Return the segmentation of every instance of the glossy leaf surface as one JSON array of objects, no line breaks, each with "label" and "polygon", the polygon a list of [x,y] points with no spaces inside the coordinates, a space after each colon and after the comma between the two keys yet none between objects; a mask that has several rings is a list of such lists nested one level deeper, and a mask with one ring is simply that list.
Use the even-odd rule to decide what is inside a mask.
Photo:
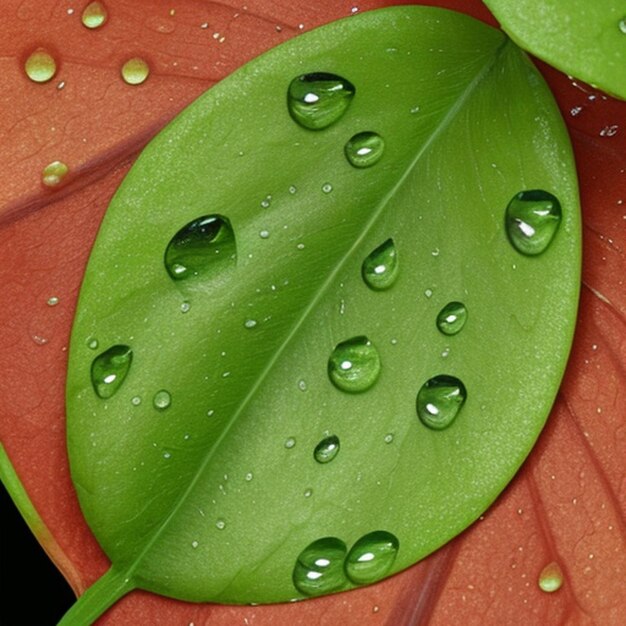
[{"label": "glossy leaf surface", "polygon": [[[568,350],[576,308],[579,257],[577,191],[568,140],[548,90],[526,58],[498,32],[465,17],[422,7],[366,14],[302,37],[250,64],[195,103],[151,143],[119,189],[105,219],[88,268],[73,333],[68,386],[68,436],[73,475],[85,516],[118,571],[142,588],[190,600],[271,602],[297,597],[294,566],[307,546],[339,541],[350,548],[366,537],[393,536],[398,554],[374,570],[394,573],[429,553],[476,519],[517,470],[542,426],[554,398]],[[549,248],[537,257],[522,256],[507,240],[504,215],[509,199],[525,189],[545,189],[559,197],[564,218]],[[313,131],[299,126],[287,112],[286,92],[292,78],[324,70],[345,78],[357,89],[352,103],[330,127]],[[421,425],[414,402],[422,384],[443,374],[461,378],[468,396],[450,428],[435,431]],[[363,261],[391,237],[398,252],[398,280],[385,292],[370,289],[361,277]],[[355,168],[346,160],[344,144],[358,133],[373,129],[384,138],[385,155],[369,168]],[[94,394],[93,362],[132,349],[132,362],[113,394]],[[439,333],[434,323],[443,304],[460,298],[473,312],[470,320],[453,342]],[[229,227],[222,248],[211,230],[214,259],[197,255],[197,225],[213,214]],[[204,270],[176,280],[167,261],[172,245],[207,264]],[[341,440],[341,453],[328,464],[316,464],[312,451],[331,430]],[[328,364],[348,346],[339,369],[356,373],[349,386],[333,385]],[[166,390],[169,402],[156,408],[153,399]],[[495,384],[504,366],[511,384]],[[363,571],[352,580],[376,580]]]},{"label": "glossy leaf surface", "polygon": [[622,0],[569,0],[565,2],[558,0],[484,0],[504,29],[516,43],[526,50],[565,72],[626,100],[626,6]]}]

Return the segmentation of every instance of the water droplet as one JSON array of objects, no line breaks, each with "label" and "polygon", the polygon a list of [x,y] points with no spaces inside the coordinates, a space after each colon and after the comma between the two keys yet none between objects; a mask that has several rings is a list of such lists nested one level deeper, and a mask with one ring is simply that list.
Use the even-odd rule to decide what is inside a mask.
[{"label": "water droplet", "polygon": [[295,565],[292,578],[295,586],[302,594],[309,596],[316,596],[339,590],[346,585],[347,581],[343,565],[347,550],[345,543],[336,537],[326,537],[315,541],[305,548],[298,557]]},{"label": "water droplet", "polygon": [[411,107],[410,112],[411,114],[415,114],[419,112],[420,110],[420,106],[418,105]]},{"label": "water droplet", "polygon": [[304,492],[303,494],[305,498],[308,498],[312,496],[313,490],[309,488],[307,488]]},{"label": "water droplet", "polygon": [[268,239],[270,235],[269,231],[265,229],[264,229],[259,232],[259,236],[263,239]]},{"label": "water droplet", "polygon": [[385,443],[392,443],[394,439],[394,435],[393,433],[389,433],[385,435],[384,439]]},{"label": "water droplet", "polygon": [[199,545],[199,542],[195,540],[191,542],[191,543],[192,548],[196,549]]},{"label": "water droplet", "polygon": [[272,196],[271,195],[267,195],[260,203],[262,208],[269,208],[271,205]]},{"label": "water droplet", "polygon": [[331,183],[324,183],[322,187],[322,191],[327,194],[332,192],[333,191],[333,187]]},{"label": "water droplet", "polygon": [[292,184],[289,188],[289,193],[293,195],[297,193],[297,187],[293,185]]},{"label": "water droplet", "polygon": [[325,438],[319,442],[314,451],[314,458],[318,463],[325,464],[335,459],[340,449],[340,442],[338,437],[334,435]]},{"label": "water droplet", "polygon": [[124,81],[130,85],[138,85],[143,83],[149,77],[150,69],[146,61],[140,58],[136,57],[130,59],[124,63],[121,69],[121,74]]},{"label": "water droplet", "polygon": [[31,53],[26,61],[24,67],[26,74],[33,82],[44,83],[50,80],[55,76],[57,69],[56,62],[50,53],[40,48]]},{"label": "water droplet", "polygon": [[390,288],[396,281],[398,274],[398,258],[396,248],[392,239],[390,238],[370,253],[363,263],[361,270],[362,276],[365,282],[371,289],[378,290],[384,290]]},{"label": "water droplet", "polygon": [[59,299],[59,298],[55,296],[51,296],[47,301],[47,305],[52,307],[58,305],[60,300]]},{"label": "water droplet", "polygon": [[128,373],[132,360],[132,351],[130,347],[126,345],[114,345],[96,357],[93,361],[91,367],[91,378],[94,389],[96,393],[100,398],[107,399],[112,397],[119,389]]},{"label": "water droplet", "polygon": [[619,21],[618,26],[620,31],[624,34],[626,34],[626,16]]},{"label": "water droplet", "polygon": [[438,330],[446,335],[455,335],[463,329],[467,319],[467,310],[464,304],[460,302],[454,301],[445,305],[438,314],[436,322]]},{"label": "water droplet", "polygon": [[563,583],[563,573],[559,564],[553,561],[544,567],[539,575],[538,584],[541,590],[547,593],[551,593],[560,589]]},{"label": "water droplet", "polygon": [[548,192],[541,190],[528,190],[516,194],[509,203],[506,209],[505,224],[508,237],[514,248],[519,252],[525,255],[538,255],[545,251],[553,240],[561,220],[561,206],[557,198]]},{"label": "water droplet", "polygon": [[307,384],[305,380],[303,379],[302,379],[298,381],[298,388],[303,392],[307,390]]},{"label": "water droplet", "polygon": [[131,400],[131,404],[134,406],[138,406],[140,405],[142,401],[140,396],[134,396]]},{"label": "water droplet", "polygon": [[346,157],[351,165],[357,168],[366,168],[374,165],[380,160],[384,152],[384,141],[382,137],[374,132],[366,131],[354,135],[346,144],[344,150]]},{"label": "water droplet", "polygon": [[55,187],[60,185],[69,171],[68,165],[58,160],[50,163],[42,169],[42,183],[47,187]]},{"label": "water droplet", "polygon": [[364,336],[358,336],[338,344],[333,351],[328,362],[328,372],[331,382],[338,388],[344,391],[355,393],[363,392],[372,387],[378,378],[381,370],[381,364],[378,352],[374,345]]},{"label": "water droplet", "polygon": [[186,301],[185,301],[181,303],[180,308],[180,309],[182,313],[186,313],[190,311],[191,307],[191,306],[190,302]]},{"label": "water droplet", "polygon": [[155,409],[160,410],[164,410],[170,407],[171,403],[171,394],[166,390],[160,390],[156,392],[153,398],[153,405]]},{"label": "water droplet", "polygon": [[224,217],[217,215],[209,215],[198,218],[189,223],[176,233],[169,243],[165,252],[164,260],[165,266],[171,278],[175,280],[185,280],[203,275],[233,260],[236,252],[234,233],[229,221]]},{"label": "water droplet", "polygon": [[49,341],[50,340],[40,335],[33,335],[32,338],[34,342],[38,345],[42,346],[48,343]]},{"label": "water droplet", "polygon": [[423,424],[430,428],[438,430],[444,429],[451,425],[466,400],[467,394],[465,387],[458,378],[447,375],[439,375],[427,381],[421,388],[417,396],[417,414]]},{"label": "water droplet", "polygon": [[97,339],[93,337],[88,337],[86,341],[87,347],[92,350],[94,350],[98,348],[99,347],[99,343]]},{"label": "water droplet", "polygon": [[218,519],[215,524],[217,528],[217,529],[222,530],[225,528],[226,524],[224,520],[222,519]]},{"label": "water droplet", "polygon": [[83,11],[81,20],[84,26],[90,29],[96,29],[104,25],[108,17],[108,13],[106,8],[100,1],[95,1],[88,4]]},{"label": "water droplet", "polygon": [[390,570],[395,560],[399,547],[399,540],[392,534],[385,531],[375,531],[360,538],[351,549],[347,556],[345,564],[345,571],[350,580],[357,584],[368,584],[382,579]]},{"label": "water droplet", "polygon": [[248,472],[245,476],[245,480],[248,482],[252,481],[253,479],[253,474],[250,472]]},{"label": "water droplet", "polygon": [[172,455],[171,454],[169,451],[165,451],[163,454],[163,458],[168,459],[170,459]]},{"label": "water droplet", "polygon": [[312,130],[320,130],[326,128],[340,119],[346,111],[355,93],[355,88],[349,81],[334,74],[320,72],[302,75],[292,80],[288,90],[288,107],[290,115],[299,125]]},{"label": "water droplet", "polygon": [[296,444],[296,441],[294,437],[290,437],[286,439],[284,443],[284,447],[288,449],[292,449]]}]

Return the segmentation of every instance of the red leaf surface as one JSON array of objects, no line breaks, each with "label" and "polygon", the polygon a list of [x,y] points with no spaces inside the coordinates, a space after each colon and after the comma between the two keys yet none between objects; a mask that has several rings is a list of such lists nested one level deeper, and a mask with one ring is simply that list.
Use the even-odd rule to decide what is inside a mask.
[{"label": "red leaf surface", "polygon": [[[67,344],[81,277],[100,221],[113,193],[144,143],[196,96],[244,62],[296,33],[354,13],[355,3],[341,0],[223,0],[219,1],[177,0],[172,2],[108,0],[109,21],[94,32],[82,26],[79,17],[86,2],[67,4],[52,0],[4,0],[0,52],[0,150],[6,170],[0,190],[0,280],[4,300],[0,312],[0,437],[38,512],[52,533],[45,546],[78,594],[104,573],[109,565],[82,518],[70,480],[65,448],[64,389]],[[565,380],[545,431],[517,477],[481,520],[438,552],[403,573],[369,588],[295,604],[260,607],[229,607],[187,604],[136,591],[115,605],[98,623],[110,625],[151,624],[347,625],[552,624],[622,625],[626,611],[626,521],[626,288],[626,105],[572,82],[552,69],[541,66],[558,100],[570,130],[579,169],[584,225],[583,289],[575,343]],[[44,47],[57,58],[57,75],[45,85],[32,83],[23,72],[24,59],[37,47]],[[148,60],[152,72],[144,85],[128,86],[118,76],[122,62],[136,55]],[[52,190],[41,185],[41,169],[54,160],[63,160],[71,169],[63,184]],[[494,23],[479,0],[443,0],[424,3],[463,11]],[[553,594],[538,587],[540,572],[551,563],[559,564],[564,586]],[[359,11],[406,2],[362,0]],[[60,300],[54,307],[47,303],[52,296]]]}]

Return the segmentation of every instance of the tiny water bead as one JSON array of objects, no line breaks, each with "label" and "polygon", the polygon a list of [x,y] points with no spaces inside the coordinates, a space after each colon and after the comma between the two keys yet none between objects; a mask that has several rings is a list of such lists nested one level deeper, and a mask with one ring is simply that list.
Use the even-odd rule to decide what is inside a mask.
[{"label": "tiny water bead", "polygon": [[59,299],[57,296],[51,296],[47,301],[47,305],[51,307],[58,305],[60,300]]},{"label": "tiny water bead", "polygon": [[49,81],[55,76],[57,69],[56,61],[50,53],[40,47],[29,55],[24,65],[25,72],[28,78],[34,82],[39,83],[44,83]]},{"label": "tiny water bead", "polygon": [[538,584],[541,590],[547,593],[552,593],[560,589],[563,583],[563,573],[558,563],[554,561],[544,567],[541,572],[538,579]]},{"label": "tiny water bead", "polygon": [[466,400],[467,394],[465,386],[458,378],[447,375],[439,375],[430,379],[423,385],[418,393],[416,403],[418,416],[424,425],[432,429],[439,430],[445,429],[452,424]]},{"label": "tiny water bead", "polygon": [[449,336],[458,334],[463,328],[467,320],[467,309],[463,303],[454,301],[445,305],[438,314],[436,322],[438,330],[442,333]]},{"label": "tiny water bead", "polygon": [[216,528],[219,530],[223,530],[226,526],[226,522],[222,519],[218,519],[215,524]]},{"label": "tiny water bead", "polygon": [[295,586],[302,594],[309,596],[316,596],[339,590],[347,584],[347,580],[344,570],[344,561],[347,551],[345,543],[336,537],[326,537],[315,541],[305,548],[298,557],[294,569],[292,579]]},{"label": "tiny water bead", "polygon": [[366,391],[374,385],[380,375],[381,367],[380,357],[376,348],[365,336],[358,336],[340,343],[336,346],[331,355],[328,364],[328,374],[332,383],[340,390],[353,393],[358,393]]},{"label": "tiny water bead", "polygon": [[258,323],[256,320],[252,319],[249,319],[244,322],[244,327],[247,329],[252,329],[256,327]]},{"label": "tiny water bead", "polygon": [[336,457],[340,449],[340,442],[338,437],[334,435],[327,437],[318,443],[314,450],[314,458],[318,463],[323,464],[328,463]]},{"label": "tiny water bead", "polygon": [[390,238],[370,253],[363,263],[361,270],[363,279],[368,286],[374,290],[384,290],[389,288],[396,282],[399,267],[397,251],[393,239]]},{"label": "tiny water bead", "polygon": [[88,337],[86,341],[86,344],[88,348],[92,350],[96,350],[99,346],[99,343],[97,339],[93,337]]},{"label": "tiny water bead", "polygon": [[226,263],[232,262],[236,253],[235,238],[231,225],[227,218],[217,215],[207,215],[196,219],[186,225],[173,236],[165,251],[164,262],[167,271],[173,280],[187,280],[202,276],[221,267]]},{"label": "tiny water bead", "polygon": [[367,131],[354,135],[346,144],[344,149],[345,155],[350,164],[357,168],[367,168],[376,164],[382,158],[384,151],[384,140],[378,133]]},{"label": "tiny water bead", "polygon": [[505,219],[506,231],[510,242],[517,251],[528,256],[533,256],[541,254],[549,247],[555,236],[561,221],[562,213],[559,200],[549,192],[541,190],[528,190],[520,192],[513,197],[506,208]]},{"label": "tiny water bead", "polygon": [[287,449],[291,449],[295,447],[296,443],[296,441],[294,437],[290,437],[286,439],[284,443],[284,447]]},{"label": "tiny water bead", "polygon": [[58,160],[50,163],[42,169],[42,182],[44,186],[52,188],[60,185],[69,171],[68,165]]},{"label": "tiny water bead", "polygon": [[150,69],[146,61],[138,57],[130,59],[124,63],[121,69],[121,75],[125,83],[133,86],[142,84],[149,77]]},{"label": "tiny water bead", "polygon": [[156,392],[153,398],[153,405],[155,409],[160,410],[164,410],[170,407],[171,403],[171,394],[166,390],[160,390]]},{"label": "tiny water bead", "polygon": [[287,100],[289,112],[294,121],[303,127],[312,130],[320,130],[326,128],[337,121],[343,116],[350,104],[355,94],[355,87],[347,80],[334,74],[321,72],[302,75],[293,79],[289,86]]},{"label": "tiny water bead", "polygon": [[95,1],[88,4],[83,11],[81,18],[82,24],[89,29],[96,29],[102,26],[106,23],[108,16],[108,12],[105,6],[100,1]]},{"label": "tiny water bead", "polygon": [[331,183],[324,183],[322,186],[322,191],[326,194],[328,194],[332,192],[333,191],[333,187]]},{"label": "tiny water bead", "polygon": [[133,353],[130,347],[126,345],[114,345],[99,355],[93,360],[91,368],[91,378],[94,389],[96,393],[100,398],[107,399],[112,397],[119,389],[127,375],[131,365]]},{"label": "tiny water bead", "polygon": [[399,547],[399,540],[392,534],[385,531],[375,531],[360,538],[351,549],[347,556],[345,563],[345,571],[350,580],[357,584],[368,584],[382,579],[390,570],[396,558]]}]

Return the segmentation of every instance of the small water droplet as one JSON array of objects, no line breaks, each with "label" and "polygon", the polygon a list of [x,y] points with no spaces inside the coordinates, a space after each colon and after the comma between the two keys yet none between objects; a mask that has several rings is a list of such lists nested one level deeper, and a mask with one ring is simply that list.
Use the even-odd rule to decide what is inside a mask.
[{"label": "small water droplet", "polygon": [[298,381],[298,388],[303,392],[307,390],[307,384],[305,380],[302,379]]},{"label": "small water droplet", "polygon": [[121,76],[126,83],[133,86],[141,84],[146,81],[150,73],[150,69],[146,61],[138,57],[130,59],[124,63],[121,69]]},{"label": "small water droplet", "polygon": [[319,72],[302,75],[291,81],[288,91],[288,109],[291,116],[302,127],[313,130],[320,130],[326,128],[340,119],[346,111],[355,94],[355,87],[347,80],[334,74]]},{"label": "small water droplet", "polygon": [[42,346],[48,343],[49,341],[48,339],[40,335],[32,335],[32,340],[38,345]]},{"label": "small water droplet", "polygon": [[104,25],[108,17],[108,13],[106,8],[100,1],[95,1],[88,4],[83,11],[81,20],[84,26],[90,29],[96,29]]},{"label": "small water droplet", "polygon": [[345,563],[345,571],[350,580],[357,584],[368,584],[382,579],[390,570],[395,560],[399,547],[399,540],[392,534],[385,531],[375,531],[360,538],[351,549],[347,556]]},{"label": "small water droplet", "polygon": [[354,393],[363,392],[372,387],[380,375],[381,367],[380,357],[376,348],[365,336],[358,336],[340,343],[336,346],[331,355],[328,364],[328,372],[331,382],[338,388],[344,391]]},{"label": "small water droplet", "polygon": [[51,296],[47,301],[47,305],[52,307],[58,305],[60,300],[59,299],[59,298],[55,296]]},{"label": "small water droplet", "polygon": [[333,191],[333,187],[331,183],[324,183],[322,187],[322,191],[327,194],[331,193]]},{"label": "small water droplet", "polygon": [[96,350],[99,346],[99,343],[97,339],[93,337],[88,337],[86,341],[86,344],[88,348],[92,350]]},{"label": "small water droplet", "polygon": [[340,449],[340,442],[338,437],[334,435],[325,438],[317,444],[314,450],[314,458],[318,463],[323,464],[327,463],[335,459]]},{"label": "small water droplet", "polygon": [[257,325],[257,321],[253,319],[249,319],[244,322],[244,327],[248,329],[251,329],[256,327]]},{"label": "small water droplet", "polygon": [[514,248],[522,254],[532,256],[540,254],[546,250],[554,238],[561,220],[561,205],[557,198],[548,192],[541,190],[528,190],[516,194],[509,203],[506,209],[505,224],[508,237]]},{"label": "small water droplet", "polygon": [[180,308],[181,312],[183,313],[187,313],[190,311],[191,307],[191,306],[190,302],[186,301],[185,301],[181,303]]},{"label": "small water droplet", "polygon": [[420,107],[419,105],[415,105],[417,106],[413,106],[410,110],[410,113],[412,114],[416,114],[420,111]]},{"label": "small water droplet", "polygon": [[27,59],[24,66],[25,72],[29,79],[38,83],[44,83],[50,80],[55,76],[57,69],[56,62],[50,53],[42,48],[33,51]]},{"label": "small water droplet", "polygon": [[309,488],[305,490],[303,494],[305,498],[308,498],[312,496],[313,490]]},{"label": "small water droplet", "polygon": [[289,188],[289,193],[293,195],[297,193],[297,187],[293,185],[292,184]]},{"label": "small water droplet", "polygon": [[264,229],[259,232],[259,236],[263,239],[268,239],[270,235],[270,233],[268,230]]},{"label": "small water droplet", "polygon": [[294,437],[290,437],[286,439],[284,443],[284,447],[287,449],[291,449],[295,447],[296,443],[296,441]]},{"label": "small water droplet", "polygon": [[171,403],[171,394],[166,390],[160,390],[156,392],[153,398],[153,405],[155,409],[160,410],[164,410],[170,407]]},{"label": "small water droplet", "polygon": [[170,459],[172,455],[171,454],[169,451],[165,451],[163,454],[163,458],[168,459]]},{"label": "small water droplet", "polygon": [[439,331],[444,334],[449,336],[458,334],[463,328],[467,320],[467,309],[463,303],[454,301],[447,304],[442,308],[437,317],[436,324]]},{"label": "small water droplet", "polygon": [[126,377],[130,368],[133,354],[131,348],[126,345],[114,345],[93,359],[91,367],[91,376],[92,384],[96,393],[100,398],[107,399],[112,397],[119,389]]},{"label": "small water droplet", "polygon": [[134,406],[138,406],[140,405],[142,401],[140,396],[134,396],[131,400],[131,404]]},{"label": "small water droplet", "polygon": [[187,224],[172,237],[165,251],[164,264],[171,278],[175,280],[186,280],[205,275],[211,271],[230,263],[234,260],[236,251],[234,234],[229,221],[224,217],[217,215],[209,215],[198,218]]},{"label": "small water droplet", "polygon": [[552,593],[560,589],[563,583],[563,573],[558,563],[554,561],[544,567],[539,575],[538,584],[541,590],[547,593]]},{"label": "small water droplet", "polygon": [[365,168],[373,166],[380,160],[384,152],[384,141],[382,137],[374,132],[366,131],[354,135],[346,144],[344,149],[345,155],[350,164],[357,168]]},{"label": "small water droplet", "polygon": [[42,169],[42,183],[47,187],[56,187],[60,185],[69,171],[68,165],[58,160],[50,163]]},{"label": "small water droplet", "polygon": [[191,543],[192,548],[196,549],[199,545],[199,542],[195,540],[191,542]]},{"label": "small water droplet", "polygon": [[215,527],[216,525],[217,529],[222,530],[225,528],[226,524],[224,520],[222,519],[218,519],[215,524]]},{"label": "small water droplet", "polygon": [[620,31],[624,34],[626,34],[626,17],[625,15],[618,23],[618,27]]},{"label": "small water droplet", "polygon": [[269,208],[271,205],[272,196],[271,195],[267,195],[260,203],[262,208]]},{"label": "small water droplet", "polygon": [[248,482],[252,481],[253,479],[253,474],[250,472],[248,472],[245,476],[245,480]]},{"label": "small water droplet", "polygon": [[394,439],[394,435],[393,433],[389,433],[385,435],[384,440],[386,444],[392,443]]},{"label": "small water droplet", "polygon": [[447,375],[439,375],[430,379],[423,385],[418,393],[416,403],[418,416],[424,425],[432,429],[441,430],[450,426],[455,419],[466,399],[467,393],[464,385],[458,378]]},{"label": "small water droplet", "polygon": [[397,278],[399,269],[397,252],[392,238],[390,238],[370,253],[363,263],[361,270],[362,276],[365,282],[371,289],[378,290],[384,290],[390,288],[395,282]]},{"label": "small water droplet", "polygon": [[305,548],[298,557],[295,565],[292,578],[295,586],[301,593],[307,596],[316,596],[339,590],[346,585],[347,581],[343,566],[347,551],[345,543],[336,537],[326,537],[315,541]]},{"label": "small water droplet", "polygon": [[215,411],[212,409],[211,409],[207,411],[207,416],[210,417],[214,415]]},{"label": "small water droplet", "polygon": [[433,294],[433,290],[431,289],[426,289],[424,292],[425,297],[430,298],[431,298]]}]

